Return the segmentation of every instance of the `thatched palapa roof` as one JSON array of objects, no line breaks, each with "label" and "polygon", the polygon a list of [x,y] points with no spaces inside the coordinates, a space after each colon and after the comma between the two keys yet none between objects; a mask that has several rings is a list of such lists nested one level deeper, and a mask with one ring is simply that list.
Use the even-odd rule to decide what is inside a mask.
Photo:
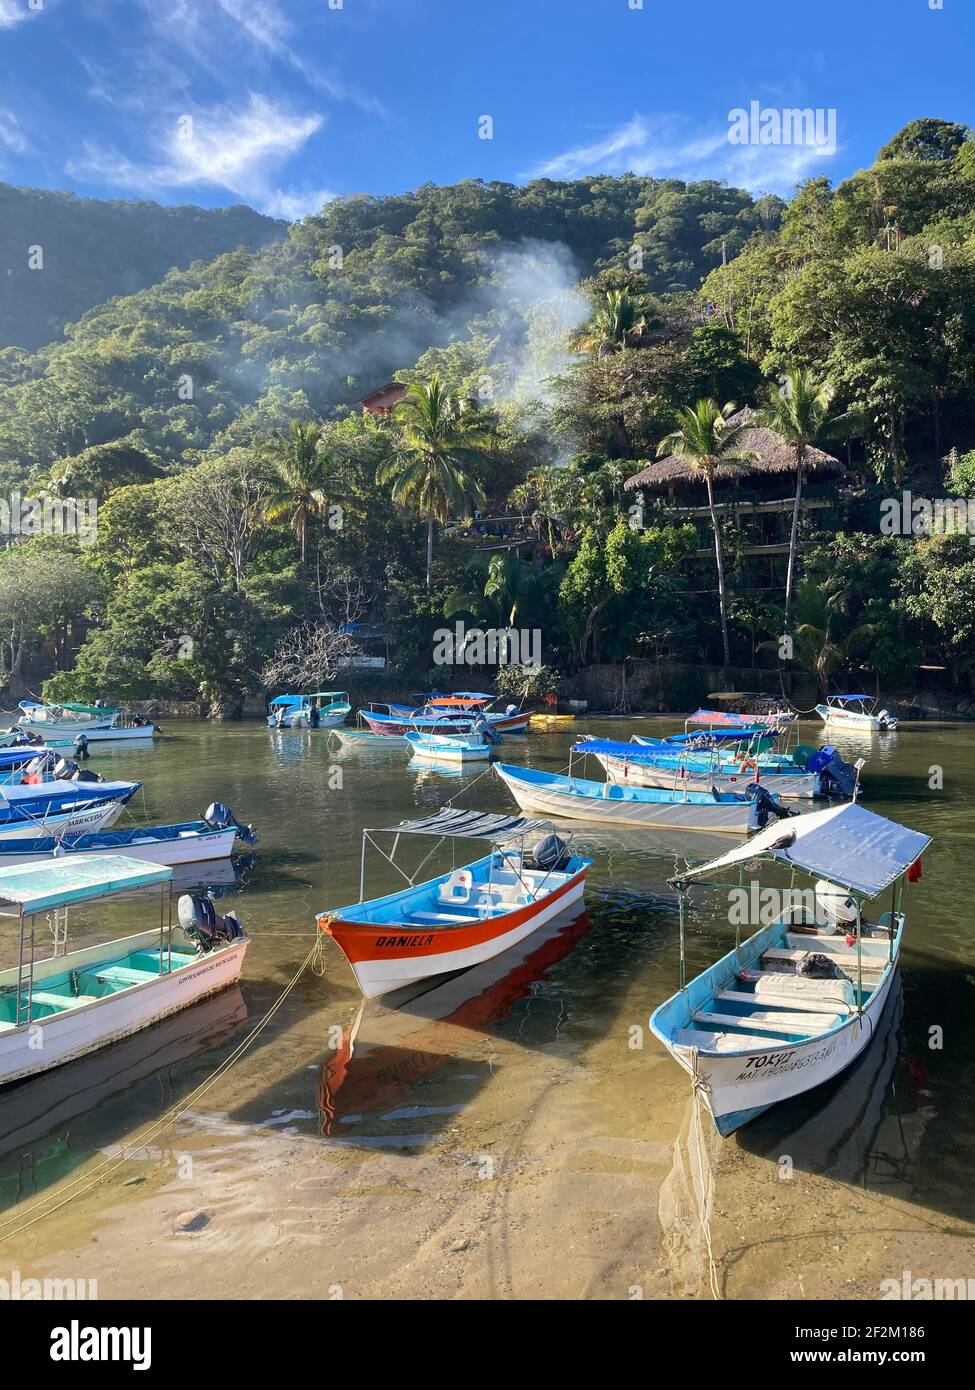
[{"label": "thatched palapa roof", "polygon": [[[738,445],[742,453],[754,453],[758,457],[736,464],[719,464],[714,475],[717,480],[737,479],[748,481],[785,474],[796,474],[795,451],[777,434],[770,429],[753,426],[743,432]],[[625,481],[625,490],[696,484],[700,481],[687,460],[672,455],[651,464]],[[818,448],[809,447],[806,451],[804,477],[823,477],[845,473],[845,464]],[[754,411],[747,406],[729,418],[729,424],[745,423],[754,418]]]}]

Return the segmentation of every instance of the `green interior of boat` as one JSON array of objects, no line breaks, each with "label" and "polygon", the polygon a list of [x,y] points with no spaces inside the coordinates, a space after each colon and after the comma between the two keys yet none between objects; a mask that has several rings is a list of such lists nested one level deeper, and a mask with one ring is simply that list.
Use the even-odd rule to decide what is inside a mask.
[{"label": "green interior of boat", "polygon": [[[199,959],[193,951],[162,950],[162,971],[160,971],[160,952],[158,948],[136,950],[116,959],[96,962],[88,966],[38,980],[31,993],[31,1019],[35,1021],[106,997],[156,978],[162,973],[174,971]],[[15,984],[0,988],[0,1028],[16,1026],[17,1017],[17,992]],[[26,1019],[26,997],[24,993],[21,1005],[21,1022]]]}]

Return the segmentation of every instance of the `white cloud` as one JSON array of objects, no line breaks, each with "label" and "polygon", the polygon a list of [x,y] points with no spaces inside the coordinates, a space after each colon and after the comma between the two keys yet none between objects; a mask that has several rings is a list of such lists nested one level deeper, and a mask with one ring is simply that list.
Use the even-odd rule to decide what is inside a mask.
[{"label": "white cloud", "polygon": [[160,193],[187,187],[218,187],[262,205],[283,195],[271,189],[271,178],[277,169],[306,144],[307,140],[321,128],[324,119],[319,114],[292,114],[261,95],[252,93],[245,108],[218,107],[206,112],[170,113],[155,159],[139,163],[106,148],[86,143],[84,156],[67,164],[67,173],[80,178],[95,179],[135,191]]},{"label": "white cloud", "polygon": [[11,29],[20,23],[37,15],[39,11],[35,9],[28,9],[27,0],[0,0],[0,29]]},{"label": "white cloud", "polygon": [[592,144],[578,146],[543,161],[528,172],[530,177],[570,179],[598,173],[617,174],[629,171],[639,175],[688,179],[723,179],[756,192],[790,193],[798,181],[823,171],[839,148],[810,144],[778,145],[732,144],[729,140],[730,123],[710,130],[690,130],[685,121],[665,116],[646,117],[639,114]]},{"label": "white cloud", "polygon": [[303,189],[279,189],[264,197],[260,210],[269,216],[282,218],[290,222],[298,221],[305,216],[319,213],[324,204],[337,196],[333,191],[326,189],[307,190]]},{"label": "white cloud", "polygon": [[0,144],[14,153],[23,153],[27,147],[27,143],[20,130],[17,118],[9,109],[0,108]]}]

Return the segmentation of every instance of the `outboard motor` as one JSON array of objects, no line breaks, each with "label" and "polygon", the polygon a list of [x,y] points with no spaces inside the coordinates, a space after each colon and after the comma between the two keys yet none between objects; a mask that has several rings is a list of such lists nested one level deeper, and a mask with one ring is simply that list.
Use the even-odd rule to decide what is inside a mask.
[{"label": "outboard motor", "polygon": [[83,733],[78,735],[75,741],[75,749],[76,757],[80,759],[87,759],[89,756],[89,742],[87,736]]},{"label": "outboard motor", "polygon": [[891,730],[896,728],[897,720],[888,709],[884,709],[879,711],[877,716],[880,729],[885,730]]},{"label": "outboard motor", "polygon": [[485,742],[496,745],[502,743],[502,737],[500,733],[482,713],[478,713],[471,725],[472,732],[479,734]]},{"label": "outboard motor", "polygon": [[832,756],[819,770],[823,793],[828,796],[844,797],[852,799],[857,792],[858,784],[857,770],[854,766],[844,761],[835,750],[831,749]]},{"label": "outboard motor", "polygon": [[847,891],[828,880],[820,879],[815,885],[816,918],[825,925],[830,926],[837,932],[846,933],[851,930],[855,931],[857,919],[857,902]]},{"label": "outboard motor", "polygon": [[568,865],[572,857],[564,841],[556,833],[549,833],[535,846],[532,856],[533,863],[535,867],[546,872],[556,872],[563,871]]},{"label": "outboard motor", "polygon": [[512,717],[520,713],[519,707],[513,704],[508,704],[505,709],[505,717]]},{"label": "outboard motor", "polygon": [[177,908],[180,926],[193,943],[199,954],[204,954],[225,942],[231,942],[243,938],[244,932],[242,924],[234,914],[221,915],[217,913],[211,899],[186,894],[179,897]]},{"label": "outboard motor", "polygon": [[229,807],[221,803],[212,803],[207,809],[202,818],[206,824],[215,830],[225,830],[231,828],[235,828],[239,839],[246,844],[253,845],[257,843],[257,836],[252,826],[244,826],[235,817]]},{"label": "outboard motor", "polygon": [[746,789],[746,795],[754,799],[758,808],[759,828],[764,828],[771,820],[792,817],[800,813],[786,807],[779,798],[759,783],[752,783]]}]

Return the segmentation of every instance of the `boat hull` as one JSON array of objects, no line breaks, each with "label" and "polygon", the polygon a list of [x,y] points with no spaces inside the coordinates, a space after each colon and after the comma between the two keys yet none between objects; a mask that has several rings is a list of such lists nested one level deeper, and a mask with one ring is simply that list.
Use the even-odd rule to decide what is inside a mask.
[{"label": "boat hull", "polygon": [[[896,961],[862,1012],[827,1037],[812,1038],[800,1044],[784,1042],[765,1050],[720,1057],[697,1055],[697,1077],[701,1083],[705,1102],[719,1133],[726,1137],[775,1105],[830,1080],[851,1065],[870,1043],[880,1022],[897,972]],[[667,1044],[674,1058],[694,1077],[695,1073],[691,1048]],[[796,1074],[803,1078],[797,1086]]]},{"label": "boat hull", "polygon": [[[415,718],[381,716],[367,710],[360,710],[360,715],[374,733],[401,736],[411,732],[443,733],[448,730],[458,734],[471,733],[474,727],[474,719],[457,719]],[[527,731],[531,717],[530,713],[507,716],[487,716],[491,727],[502,733],[518,733]]]},{"label": "boat hull", "polygon": [[83,734],[88,742],[128,740],[150,740],[158,734],[153,725],[139,726],[117,726],[107,725],[81,726],[73,724],[58,725],[47,721],[22,721],[21,728],[43,734],[46,738],[69,739],[72,743]]},{"label": "boat hull", "polygon": [[504,767],[495,764],[495,769],[521,809],[532,814],[586,821],[705,832],[744,835],[758,827],[758,812],[754,801],[704,803],[679,799],[657,802],[626,801],[572,794],[569,778],[565,789],[524,781],[511,775]]},{"label": "boat hull", "polygon": [[582,899],[588,865],[579,870],[559,888],[523,908],[498,917],[433,931],[425,931],[412,924],[405,926],[358,923],[350,919],[325,917],[320,920],[320,928],[335,939],[352,969],[361,991],[369,999],[441,974],[466,969],[497,956]]},{"label": "boat hull", "polygon": [[[17,1026],[0,1024],[0,1085],[44,1072],[131,1035],[201,999],[227,988],[239,979],[248,942],[246,938],[200,957],[186,966],[89,1003]],[[35,987],[46,977],[105,959],[105,944],[38,962],[34,973]],[[114,942],[113,946],[123,953],[158,944],[160,933],[156,930]],[[16,985],[16,969],[0,973],[0,985]]]},{"label": "boat hull", "polygon": [[123,802],[119,800],[114,802],[105,802],[82,811],[53,813],[0,824],[0,846],[38,838],[39,831],[68,836],[88,834],[110,827],[118,818],[121,813]]},{"label": "boat hull", "polygon": [[135,833],[120,843],[117,836],[104,836],[108,843],[98,844],[98,833],[85,835],[78,841],[61,846],[55,853],[50,836],[41,840],[28,838],[8,844],[0,839],[0,869],[54,857],[66,857],[75,852],[90,855],[132,854],[145,862],[173,866],[230,858],[236,838],[236,828],[226,830],[209,832],[168,839],[153,837],[151,830]]},{"label": "boat hull", "polygon": [[821,794],[821,783],[817,773],[778,773],[769,769],[749,770],[744,773],[732,773],[720,772],[713,775],[693,772],[680,774],[679,765],[667,767],[596,754],[597,759],[604,768],[608,780],[616,784],[642,787],[686,789],[701,792],[710,791],[712,787],[722,792],[743,792],[748,785],[759,782],[776,795],[788,799],[811,799]]},{"label": "boat hull", "polygon": [[882,721],[876,716],[857,711],[845,710],[823,705],[816,705],[816,710],[826,726],[841,729],[855,730],[861,732],[884,732],[893,731],[896,727],[897,720]]}]

